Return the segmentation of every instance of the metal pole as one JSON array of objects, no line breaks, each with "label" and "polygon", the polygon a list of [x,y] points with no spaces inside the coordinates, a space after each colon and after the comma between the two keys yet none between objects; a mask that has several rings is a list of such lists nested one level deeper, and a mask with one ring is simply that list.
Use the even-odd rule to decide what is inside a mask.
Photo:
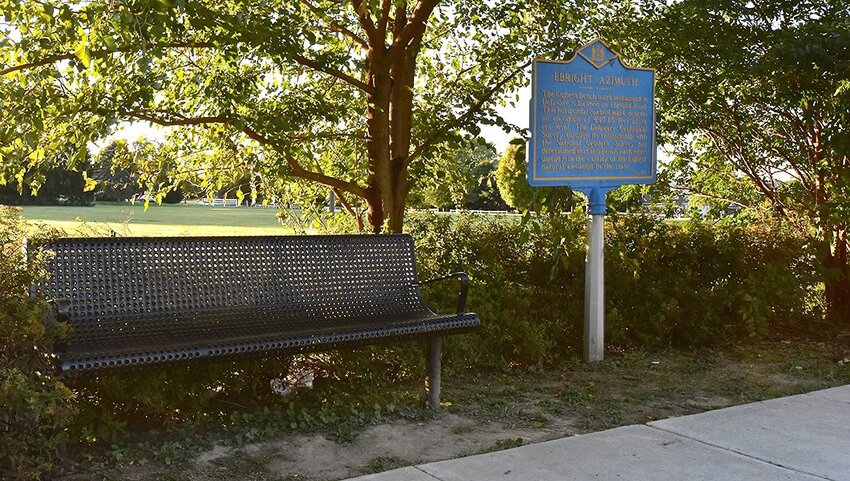
[{"label": "metal pole", "polygon": [[441,374],[441,339],[439,336],[428,339],[426,358],[428,375],[427,386],[428,384],[428,404],[431,410],[440,410]]},{"label": "metal pole", "polygon": [[604,360],[604,214],[590,214],[588,221],[587,249],[586,264],[586,278],[584,328],[584,358],[588,363]]}]

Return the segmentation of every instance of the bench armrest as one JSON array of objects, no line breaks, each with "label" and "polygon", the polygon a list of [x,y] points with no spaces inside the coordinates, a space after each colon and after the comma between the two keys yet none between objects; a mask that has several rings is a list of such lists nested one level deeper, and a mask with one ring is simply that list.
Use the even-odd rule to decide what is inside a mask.
[{"label": "bench armrest", "polygon": [[466,303],[469,284],[469,276],[464,272],[456,272],[426,280],[413,284],[416,285],[424,285],[439,281],[451,279],[456,279],[460,282],[460,287],[457,308],[457,314],[464,313],[466,308]]}]

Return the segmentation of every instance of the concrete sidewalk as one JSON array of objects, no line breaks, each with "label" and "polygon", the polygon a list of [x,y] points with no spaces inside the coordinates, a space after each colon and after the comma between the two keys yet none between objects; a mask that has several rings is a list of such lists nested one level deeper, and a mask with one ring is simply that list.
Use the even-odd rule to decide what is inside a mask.
[{"label": "concrete sidewalk", "polygon": [[841,387],[654,422],[647,425],[636,425],[529,445],[492,453],[426,464],[355,478],[350,481],[550,481],[559,480],[738,481],[815,481],[819,480],[850,481],[850,385]]}]

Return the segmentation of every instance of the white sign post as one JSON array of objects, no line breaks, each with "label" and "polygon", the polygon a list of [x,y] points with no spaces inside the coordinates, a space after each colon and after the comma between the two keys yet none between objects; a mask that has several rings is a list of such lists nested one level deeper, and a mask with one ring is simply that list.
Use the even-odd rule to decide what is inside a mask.
[{"label": "white sign post", "polygon": [[604,360],[604,221],[604,215],[598,214],[590,214],[588,218],[588,234],[587,239],[585,305],[584,314],[584,347],[583,352],[585,361],[592,362]]}]

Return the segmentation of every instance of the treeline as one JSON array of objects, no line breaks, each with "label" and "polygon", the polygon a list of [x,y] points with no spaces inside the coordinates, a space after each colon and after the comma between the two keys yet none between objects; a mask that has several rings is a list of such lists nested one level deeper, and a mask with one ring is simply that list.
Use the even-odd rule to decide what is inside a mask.
[{"label": "treeline", "polygon": [[[47,171],[25,172],[0,187],[0,205],[89,205],[96,201],[111,202],[123,202],[144,197],[147,192],[161,193],[161,185],[171,185],[159,200],[165,203],[180,203],[186,198],[197,198],[209,195],[205,187],[191,177],[176,179],[168,177],[174,166],[150,165],[161,163],[163,145],[148,141],[128,143],[124,140],[114,140],[99,150],[96,155],[82,154],[85,160],[74,163],[69,160],[81,156],[70,154],[54,160],[55,167]],[[501,159],[494,145],[481,139],[472,142],[454,146],[439,153],[434,163],[423,167],[422,181],[417,184],[411,193],[410,205],[415,208],[490,210],[506,210],[514,207],[527,208],[529,202],[517,204],[513,202],[514,190],[522,188],[502,182],[507,194],[501,192],[498,177],[508,175],[525,182],[524,167],[525,159],[517,156],[516,145],[512,144]],[[214,194],[218,197],[249,199],[253,193],[255,202],[262,202],[263,195],[252,188],[251,179],[235,177],[231,182],[222,184]],[[531,188],[526,183],[523,193]],[[524,157],[524,148],[519,154]]]}]

